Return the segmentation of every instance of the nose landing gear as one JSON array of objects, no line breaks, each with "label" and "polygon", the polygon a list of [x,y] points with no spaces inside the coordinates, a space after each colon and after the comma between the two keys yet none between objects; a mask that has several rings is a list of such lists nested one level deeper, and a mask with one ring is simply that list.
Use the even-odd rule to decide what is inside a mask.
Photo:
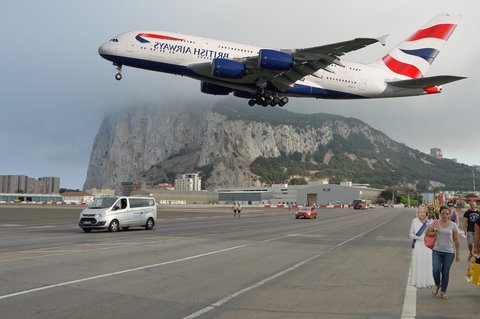
[{"label": "nose landing gear", "polygon": [[277,95],[273,95],[269,92],[264,92],[256,94],[255,98],[248,101],[249,106],[262,105],[260,106],[266,107],[270,105],[270,106],[274,107],[278,105],[278,106],[282,107],[288,103],[289,101],[288,97],[282,97]]},{"label": "nose landing gear", "polygon": [[122,75],[121,73],[122,69],[122,65],[113,64],[117,66],[116,67],[117,72],[115,76],[115,79],[119,81],[122,79]]}]

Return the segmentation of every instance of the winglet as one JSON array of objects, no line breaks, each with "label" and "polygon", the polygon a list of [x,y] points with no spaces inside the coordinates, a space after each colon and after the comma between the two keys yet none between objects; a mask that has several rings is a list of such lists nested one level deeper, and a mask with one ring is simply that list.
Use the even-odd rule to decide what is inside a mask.
[{"label": "winglet", "polygon": [[381,44],[382,46],[386,46],[386,39],[389,35],[390,34],[387,34],[383,35],[377,38],[377,39]]}]

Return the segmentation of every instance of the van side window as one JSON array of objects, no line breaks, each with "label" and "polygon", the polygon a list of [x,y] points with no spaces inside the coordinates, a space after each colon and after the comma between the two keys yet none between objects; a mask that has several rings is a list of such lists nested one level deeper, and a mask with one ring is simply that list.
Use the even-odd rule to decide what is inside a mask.
[{"label": "van side window", "polygon": [[154,201],[153,199],[137,198],[130,198],[130,206],[131,208],[144,207],[154,206]]},{"label": "van side window", "polygon": [[121,209],[126,209],[127,207],[127,200],[126,198],[122,198],[121,201]]}]

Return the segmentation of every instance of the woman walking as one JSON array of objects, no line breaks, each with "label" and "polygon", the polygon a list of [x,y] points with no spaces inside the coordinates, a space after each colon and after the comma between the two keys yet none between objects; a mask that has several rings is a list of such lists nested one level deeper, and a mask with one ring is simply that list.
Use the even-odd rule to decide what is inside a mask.
[{"label": "woman walking", "polygon": [[429,235],[437,237],[433,248],[432,259],[433,276],[435,284],[432,293],[435,297],[438,293],[440,289],[440,297],[445,300],[448,299],[447,290],[449,279],[450,268],[454,259],[459,263],[460,259],[459,250],[460,246],[458,238],[458,228],[456,223],[450,220],[450,209],[446,206],[442,206],[440,209],[440,218],[438,222],[429,226],[427,230]]},{"label": "woman walking", "polygon": [[409,235],[412,240],[412,268],[410,285],[420,288],[430,287],[434,286],[434,282],[432,274],[432,250],[426,247],[424,243],[424,239],[427,227],[427,226],[434,221],[427,219],[427,213],[425,207],[420,207],[417,211],[417,217],[412,220]]}]

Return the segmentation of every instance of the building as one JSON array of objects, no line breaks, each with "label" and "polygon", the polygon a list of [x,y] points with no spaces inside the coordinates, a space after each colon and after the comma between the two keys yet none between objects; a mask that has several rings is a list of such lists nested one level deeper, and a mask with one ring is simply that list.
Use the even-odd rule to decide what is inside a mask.
[{"label": "building", "polygon": [[150,188],[153,188],[153,183],[144,181],[132,181],[134,182],[128,181],[130,182],[122,182],[121,185],[120,189],[119,194],[125,196],[129,196],[134,192],[138,190]]},{"label": "building", "polygon": [[259,204],[266,203],[274,205],[283,204],[287,205],[291,204],[306,205],[310,206],[314,203],[317,205],[326,205],[330,203],[336,203],[344,205],[348,205],[352,203],[354,199],[365,199],[376,200],[383,190],[371,188],[366,185],[359,185],[346,182],[342,185],[334,184],[323,184],[323,182],[310,185],[298,185],[276,184],[269,187],[259,187],[232,189],[218,189],[219,197],[220,202],[225,202],[240,201],[250,204]]},{"label": "building", "polygon": [[58,203],[62,202],[62,197],[57,194],[34,194],[12,193],[0,193],[0,203]]},{"label": "building", "polygon": [[39,181],[41,193],[46,194],[59,194],[60,182],[60,178],[58,177],[42,177],[38,179],[40,180]]},{"label": "building", "polygon": [[430,155],[436,158],[443,158],[443,154],[441,149],[439,148],[431,148],[430,151]]},{"label": "building", "polygon": [[132,196],[146,196],[155,198],[158,204],[163,205],[195,204],[205,204],[218,203],[219,199],[219,195],[217,192],[201,191],[172,190],[156,188],[150,188],[148,189],[143,189],[137,190],[132,193]]},{"label": "building", "polygon": [[381,189],[377,189],[361,186],[348,186],[333,184],[327,184],[325,185],[316,185],[303,187],[298,189],[296,199],[298,204],[310,206],[315,203],[317,205],[323,205],[331,203],[336,203],[344,205],[347,205],[352,203],[354,199],[376,200],[383,190]]},{"label": "building", "polygon": [[1,175],[0,178],[0,193],[26,193],[28,190],[28,177],[24,175]]},{"label": "building", "polygon": [[63,202],[67,204],[81,204],[88,203],[86,204],[93,202],[94,198],[95,197],[91,194],[87,192],[77,192],[71,191],[73,192],[66,192],[59,194],[62,198],[62,202]]},{"label": "building", "polygon": [[201,179],[198,174],[194,173],[188,173],[190,174],[185,174],[177,175],[177,177],[175,180],[175,189],[177,190],[194,191],[201,191]]},{"label": "building", "polygon": [[38,179],[33,178],[23,175],[0,175],[0,193],[20,193],[43,194],[58,194],[60,186],[60,177],[42,177]]},{"label": "building", "polygon": [[218,189],[219,199],[220,202],[231,202],[236,201],[245,202],[250,204],[255,203],[269,202],[272,197],[272,195],[269,187],[247,187],[249,188],[227,189]]},{"label": "building", "polygon": [[93,189],[89,189],[85,190],[86,192],[91,194],[96,197],[113,196],[115,196],[115,189],[110,189],[104,188],[106,189],[91,188]]}]

